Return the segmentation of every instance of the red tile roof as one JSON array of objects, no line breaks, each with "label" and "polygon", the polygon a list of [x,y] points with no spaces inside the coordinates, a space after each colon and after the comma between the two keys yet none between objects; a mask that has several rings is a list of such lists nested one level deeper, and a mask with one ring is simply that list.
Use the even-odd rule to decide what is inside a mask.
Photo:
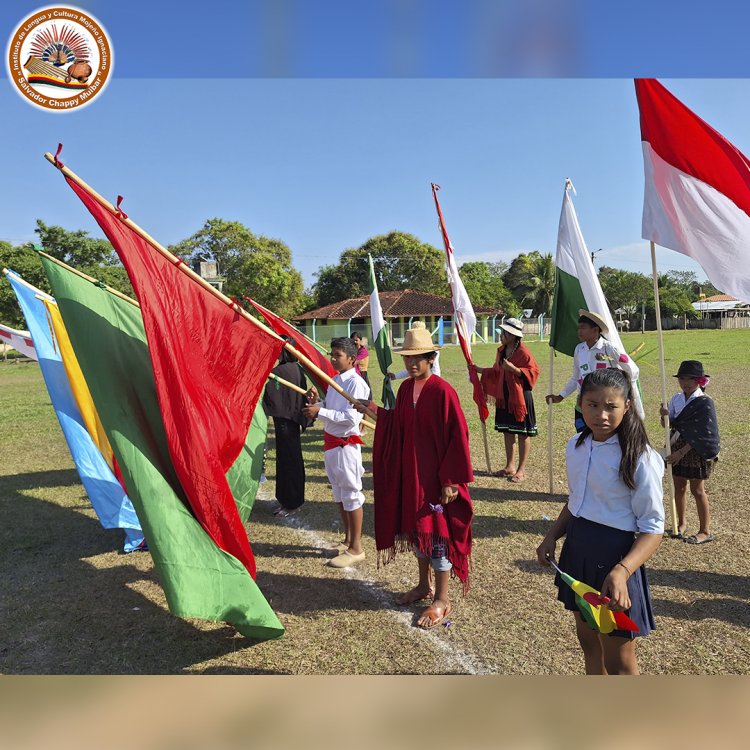
[{"label": "red tile roof", "polygon": [[[420,291],[408,290],[379,292],[379,297],[384,317],[449,316],[453,314],[451,299]],[[369,295],[353,299],[345,300],[310,311],[306,312],[294,317],[296,321],[317,319],[344,320],[363,317],[370,318]],[[474,306],[475,313],[482,315],[504,314],[502,309],[483,306]]]},{"label": "red tile roof", "polygon": [[732,296],[724,294],[719,294],[707,297],[706,297],[698,301],[707,302],[739,302],[739,300]]}]

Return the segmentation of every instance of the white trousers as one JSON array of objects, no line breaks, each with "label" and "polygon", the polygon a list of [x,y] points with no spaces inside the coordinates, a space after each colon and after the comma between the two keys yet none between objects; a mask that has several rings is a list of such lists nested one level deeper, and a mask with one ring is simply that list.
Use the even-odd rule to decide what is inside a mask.
[{"label": "white trousers", "polygon": [[364,496],[362,492],[362,477],[364,472],[361,455],[361,446],[357,444],[350,444],[324,451],[324,460],[326,472],[333,491],[334,502],[342,504],[345,511],[352,511],[364,506]]}]

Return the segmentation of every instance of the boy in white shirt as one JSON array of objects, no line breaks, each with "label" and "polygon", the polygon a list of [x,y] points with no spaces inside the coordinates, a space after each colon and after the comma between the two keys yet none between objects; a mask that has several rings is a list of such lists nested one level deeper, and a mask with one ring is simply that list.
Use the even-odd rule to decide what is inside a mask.
[{"label": "boy in white shirt", "polygon": [[[364,496],[362,492],[362,480],[363,470],[361,454],[362,441],[359,426],[362,416],[351,403],[330,386],[323,400],[318,401],[318,392],[313,386],[308,393],[308,404],[302,412],[309,419],[320,418],[324,426],[324,461],[327,475],[333,491],[334,502],[338,504],[345,533],[345,540],[333,549],[339,554],[327,563],[333,568],[344,568],[362,561],[366,558],[361,543]],[[330,359],[337,374],[333,380],[356,399],[369,399],[370,389],[353,367],[358,351],[351,338],[343,337],[332,339]]]},{"label": "boy in white shirt", "polygon": [[[611,367],[625,371],[635,392],[639,371],[638,367],[630,357],[605,338],[609,331],[604,318],[596,312],[579,309],[578,335],[581,342],[574,351],[572,376],[563,387],[558,395],[548,394],[545,402],[557,404],[574,392],[580,395],[582,380],[594,371]],[[578,403],[576,403],[575,420],[576,433],[580,433],[586,426]]]}]

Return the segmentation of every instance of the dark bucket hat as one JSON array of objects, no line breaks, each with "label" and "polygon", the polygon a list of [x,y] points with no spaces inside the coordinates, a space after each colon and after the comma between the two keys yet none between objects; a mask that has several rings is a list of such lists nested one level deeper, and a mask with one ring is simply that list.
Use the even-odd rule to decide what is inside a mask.
[{"label": "dark bucket hat", "polygon": [[707,377],[701,362],[696,360],[684,360],[680,365],[677,374],[672,377],[681,377],[681,376],[697,378],[703,377]]}]

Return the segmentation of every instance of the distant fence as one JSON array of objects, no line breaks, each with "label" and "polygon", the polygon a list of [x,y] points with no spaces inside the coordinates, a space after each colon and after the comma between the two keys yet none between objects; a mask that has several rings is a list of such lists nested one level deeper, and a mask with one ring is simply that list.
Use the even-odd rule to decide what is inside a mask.
[{"label": "distant fence", "polygon": [[[328,346],[333,338],[349,336],[356,331],[368,338],[370,337],[370,322],[351,324],[347,321],[313,322],[308,320],[299,325],[304,333],[324,348]],[[720,317],[690,318],[684,316],[662,318],[662,330],[699,329],[729,329],[750,328],[750,315],[728,315]],[[495,318],[479,319],[475,332],[474,343],[487,343],[498,344],[500,340],[499,327],[506,317],[495,316]],[[524,318],[523,323],[524,334],[527,340],[548,340],[551,334],[551,321],[547,315],[534,318]],[[446,317],[431,332],[436,343],[446,345],[457,344],[458,342],[452,319]],[[616,321],[619,332],[640,332],[642,328],[642,320],[640,316]],[[656,331],[656,318],[646,316],[644,330],[649,331]],[[395,335],[391,327],[392,345],[399,346],[404,341],[400,328],[396,329],[400,335]],[[407,328],[407,323],[403,323],[403,328]],[[388,322],[393,326],[392,322],[389,318]]]},{"label": "distant fence", "polygon": [[[688,318],[684,316],[662,318],[662,330],[668,330],[709,329],[713,330],[750,328],[750,316],[737,315],[731,316],[696,318]],[[640,332],[642,328],[642,322],[640,316],[638,319],[629,319],[630,327],[624,327],[622,331]],[[650,331],[656,330],[656,318],[647,316],[645,320],[645,330]]]}]

